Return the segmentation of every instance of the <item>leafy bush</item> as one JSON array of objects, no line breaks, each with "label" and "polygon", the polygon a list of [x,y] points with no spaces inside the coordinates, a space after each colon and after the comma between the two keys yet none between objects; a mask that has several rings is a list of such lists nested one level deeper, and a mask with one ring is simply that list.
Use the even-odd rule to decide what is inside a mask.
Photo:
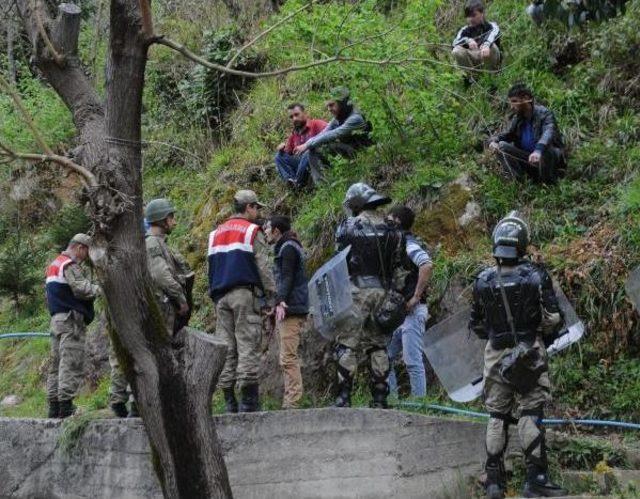
[{"label": "leafy bush", "polygon": [[78,233],[85,233],[89,231],[91,224],[83,208],[76,204],[67,204],[62,207],[53,221],[52,220],[47,231],[48,239],[50,243],[56,250],[61,251],[65,249],[73,236]]}]

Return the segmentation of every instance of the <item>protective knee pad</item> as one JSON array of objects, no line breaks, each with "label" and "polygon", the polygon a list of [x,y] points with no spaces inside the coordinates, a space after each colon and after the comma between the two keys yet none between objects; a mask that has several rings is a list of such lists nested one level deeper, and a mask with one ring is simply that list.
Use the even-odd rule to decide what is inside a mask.
[{"label": "protective knee pad", "polygon": [[382,347],[374,347],[367,349],[366,354],[369,358],[370,362],[370,371],[372,380],[384,380],[385,384],[390,372],[390,364],[386,348]]},{"label": "protective knee pad", "polygon": [[508,424],[503,419],[495,417],[492,413],[487,425],[486,438],[486,448],[488,456],[497,456],[502,457],[508,443]]},{"label": "protective knee pad", "polygon": [[525,459],[525,463],[529,465],[534,465],[542,471],[547,469],[547,462],[545,438],[545,431],[541,423],[543,416],[543,411],[541,406],[532,410],[523,410],[520,418],[518,422],[518,431]]},{"label": "protective knee pad", "polygon": [[352,349],[344,345],[338,344],[334,350],[334,357],[337,362],[339,382],[345,379],[352,379],[358,364]]}]

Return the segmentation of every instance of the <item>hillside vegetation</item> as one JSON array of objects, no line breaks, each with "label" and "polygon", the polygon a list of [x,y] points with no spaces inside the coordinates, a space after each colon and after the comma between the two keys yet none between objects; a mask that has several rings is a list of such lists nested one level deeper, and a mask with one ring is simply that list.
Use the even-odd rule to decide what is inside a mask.
[{"label": "hillside vegetation", "polygon": [[[321,2],[278,27],[241,55],[237,66],[252,70],[284,67],[333,54],[345,46],[343,55],[377,63],[338,62],[272,79],[252,80],[226,76],[193,65],[164,48],[154,48],[149,65],[145,99],[145,197],[167,196],[177,204],[180,225],[172,237],[197,271],[195,325],[209,330],[213,322],[212,305],[206,295],[206,235],[228,212],[234,190],[250,186],[276,211],[291,215],[309,253],[311,271],[332,252],[332,234],[341,216],[344,192],[352,182],[363,180],[418,211],[416,230],[436,253],[436,271],[430,294],[431,312],[436,317],[450,281],[466,286],[483,263],[489,262],[490,229],[508,210],[519,209],[530,222],[536,255],[548,264],[587,325],[588,338],[552,362],[557,415],[612,417],[631,421],[640,419],[640,362],[636,359],[640,342],[637,316],[624,296],[623,283],[629,271],[640,262],[640,111],[639,100],[640,0],[628,1],[627,14],[607,22],[569,31],[560,23],[551,22],[542,28],[533,27],[518,0],[491,1],[487,15],[503,28],[504,68],[499,75],[481,75],[470,89],[463,88],[461,73],[451,66],[450,43],[462,22],[462,1],[416,0],[392,1]],[[321,188],[292,194],[278,178],[271,159],[287,130],[285,106],[294,100],[306,103],[314,117],[327,117],[322,105],[329,89],[338,84],[349,86],[356,104],[373,123],[376,146],[358,156],[357,161],[336,163]],[[63,240],[87,224],[70,193],[71,179],[25,167],[4,171],[0,226],[3,254],[12,256],[18,247],[25,254],[18,264],[38,276]],[[498,173],[494,160],[482,151],[482,142],[503,124],[507,116],[506,91],[515,80],[529,83],[540,101],[554,111],[571,150],[567,175],[553,186],[506,182]],[[213,61],[224,62],[245,41],[307,3],[299,0],[288,0],[278,13],[241,32],[222,17],[164,12],[158,5],[157,29]],[[0,343],[0,398],[14,392],[25,402],[0,414],[21,415],[44,414],[44,378],[46,371],[46,341]],[[61,151],[73,148],[73,126],[63,105],[48,88],[30,74],[25,60],[19,71],[18,85],[50,144]],[[48,320],[39,283],[15,304],[9,292],[0,312],[1,331],[46,330]],[[0,135],[22,151],[34,145],[7,97],[0,95]],[[86,388],[83,402],[93,408],[105,407],[108,381],[102,378]],[[458,220],[470,203],[478,203],[481,215],[463,227]],[[90,60],[92,26],[86,27],[84,57]],[[103,63],[102,40],[96,53],[99,68]],[[0,289],[4,282],[0,257]],[[404,64],[383,63],[408,59]]]}]

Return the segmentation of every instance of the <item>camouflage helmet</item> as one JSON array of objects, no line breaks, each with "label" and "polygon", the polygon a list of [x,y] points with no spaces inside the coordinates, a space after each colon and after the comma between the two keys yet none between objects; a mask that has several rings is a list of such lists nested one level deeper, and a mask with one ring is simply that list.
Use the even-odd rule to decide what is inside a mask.
[{"label": "camouflage helmet", "polygon": [[506,217],[499,221],[494,230],[492,235],[493,249],[493,256],[498,259],[514,260],[524,256],[529,244],[529,228],[527,224],[519,215],[516,211],[512,211]]},{"label": "camouflage helmet", "polygon": [[175,209],[171,202],[168,199],[162,198],[151,200],[147,205],[145,209],[145,218],[147,222],[152,223],[161,221],[165,219],[171,214],[175,213]]},{"label": "camouflage helmet", "polygon": [[79,244],[83,245],[87,247],[90,247],[92,243],[92,240],[90,236],[86,234],[82,233],[78,233],[73,236],[69,244]]},{"label": "camouflage helmet", "polygon": [[391,202],[390,198],[381,195],[374,189],[366,183],[359,182],[351,185],[347,191],[343,205],[353,213],[356,214],[366,208],[374,208]]}]

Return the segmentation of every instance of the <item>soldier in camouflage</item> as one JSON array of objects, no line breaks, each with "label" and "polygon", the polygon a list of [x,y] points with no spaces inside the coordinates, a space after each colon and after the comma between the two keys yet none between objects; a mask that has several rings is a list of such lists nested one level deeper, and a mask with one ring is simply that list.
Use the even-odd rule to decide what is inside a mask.
[{"label": "soldier in camouflage", "polygon": [[338,380],[339,394],[334,406],[349,407],[354,376],[357,368],[358,351],[362,350],[369,359],[371,381],[372,407],[386,408],[389,390],[387,381],[390,366],[387,351],[388,338],[386,332],[382,331],[373,316],[385,297],[385,288],[393,279],[405,246],[405,241],[401,230],[386,223],[383,215],[377,211],[377,207],[388,204],[392,199],[380,195],[365,183],[356,183],[349,188],[343,205],[351,215],[339,227],[336,234],[336,250],[340,251],[351,245],[348,260],[348,267],[352,285],[351,289],[354,305],[352,316],[347,319],[336,336],[335,356],[338,363]]},{"label": "soldier in camouflage", "polygon": [[86,327],[94,318],[93,302],[99,292],[99,287],[85,275],[80,265],[88,256],[91,239],[87,234],[77,234],[71,240],[68,246],[49,266],[46,273],[46,294],[47,304],[51,317],[51,331],[52,335],[49,368],[47,380],[47,395],[49,403],[48,418],[65,418],[76,412],[73,402],[83,378],[83,369]]}]

